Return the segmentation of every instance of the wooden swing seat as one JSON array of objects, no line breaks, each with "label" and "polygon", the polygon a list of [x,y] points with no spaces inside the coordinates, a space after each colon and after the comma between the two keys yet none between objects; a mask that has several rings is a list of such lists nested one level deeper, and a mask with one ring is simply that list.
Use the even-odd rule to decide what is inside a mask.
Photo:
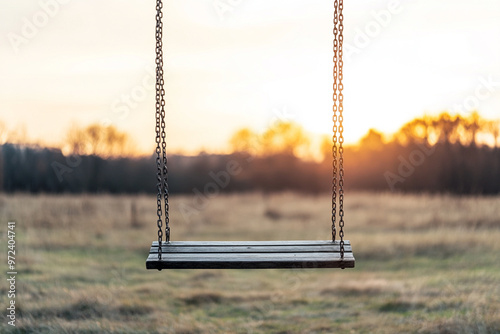
[{"label": "wooden swing seat", "polygon": [[161,260],[159,258],[157,241],[153,241],[146,264],[146,269],[275,269],[298,268],[310,269],[319,268],[355,268],[355,259],[352,252],[352,248],[349,241],[344,241],[344,259],[340,258],[340,241],[302,241],[182,241],[162,242],[161,253]]}]

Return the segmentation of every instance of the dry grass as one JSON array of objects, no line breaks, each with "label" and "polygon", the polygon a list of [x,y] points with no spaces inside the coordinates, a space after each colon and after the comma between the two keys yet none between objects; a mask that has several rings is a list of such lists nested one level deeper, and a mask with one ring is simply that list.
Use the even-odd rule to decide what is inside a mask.
[{"label": "dry grass", "polygon": [[[250,270],[204,270],[146,271],[144,262],[151,242],[155,237],[155,199],[148,196],[58,196],[0,195],[0,216],[5,225],[1,230],[1,240],[5,240],[6,220],[17,221],[18,267],[18,326],[15,332],[30,333],[403,333],[500,333],[500,204],[500,197],[467,197],[357,193],[346,196],[347,236],[352,242],[358,265],[355,270]],[[287,193],[271,196],[256,194],[219,196],[198,204],[193,197],[181,196],[171,198],[173,240],[329,239],[329,196],[303,196]],[[0,299],[2,306],[7,304],[6,287],[2,284]],[[0,332],[9,332],[4,319]]]}]

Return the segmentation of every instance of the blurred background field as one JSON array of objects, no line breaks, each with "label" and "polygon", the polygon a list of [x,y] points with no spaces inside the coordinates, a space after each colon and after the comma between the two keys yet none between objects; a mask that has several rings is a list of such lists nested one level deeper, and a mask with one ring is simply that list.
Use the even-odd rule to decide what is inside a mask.
[{"label": "blurred background field", "polygon": [[[17,281],[18,325],[14,333],[500,333],[500,197],[483,197],[440,195],[407,195],[359,192],[346,194],[347,234],[352,243],[357,262],[353,270],[198,270],[146,271],[145,262],[151,242],[156,237],[154,197],[137,195],[0,195],[0,220],[4,222],[1,239],[6,240],[6,221],[16,220],[18,276]],[[269,194],[253,193],[215,195],[200,206],[194,206],[195,197],[178,195],[171,198],[172,236],[173,240],[245,240],[328,239],[330,235],[329,195]],[[7,305],[6,289],[3,283],[0,304]],[[183,207],[197,207],[188,215],[181,213]],[[0,332],[11,332],[3,320]],[[1,270],[7,272],[4,261]]]},{"label": "blurred background field", "polygon": [[[155,87],[154,53],[155,7],[143,1],[1,1],[0,43],[0,105],[0,246],[7,254],[7,221],[16,221],[17,263],[17,327],[13,330],[1,321],[0,333],[490,333],[500,333],[500,38],[500,2],[496,0],[459,1],[453,0],[401,1],[375,0],[345,1],[345,65],[345,103],[345,130],[346,237],[351,240],[357,261],[354,270],[199,270],[145,271],[145,261],[152,241],[156,238]],[[332,62],[333,2],[288,0],[220,1],[164,1],[165,115],[173,240],[255,240],[328,239],[330,235],[330,193],[332,189]],[[6,280],[0,286],[0,309],[9,303]],[[0,269],[7,273],[6,261],[1,262]],[[220,3],[228,5],[222,14]]]}]

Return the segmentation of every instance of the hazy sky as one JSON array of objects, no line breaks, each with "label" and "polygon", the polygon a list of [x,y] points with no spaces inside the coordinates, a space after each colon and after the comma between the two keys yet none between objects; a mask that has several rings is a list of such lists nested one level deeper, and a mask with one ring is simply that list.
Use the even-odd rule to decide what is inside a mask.
[{"label": "hazy sky", "polygon": [[[243,126],[262,132],[278,117],[297,121],[313,133],[329,133],[331,126],[332,16],[333,0],[172,0],[165,3],[165,43],[168,143],[170,150],[223,150],[233,132]],[[141,149],[148,152],[154,145],[154,102],[153,85],[155,5],[153,0],[58,0],[22,1],[0,0],[0,117],[11,129],[25,124],[30,138],[57,144],[72,124],[106,123],[131,133]],[[477,107],[485,117],[500,118],[500,0],[345,0],[345,81],[346,137],[352,143],[373,127],[391,134],[405,122],[424,113],[434,114],[447,109],[465,114]]]}]

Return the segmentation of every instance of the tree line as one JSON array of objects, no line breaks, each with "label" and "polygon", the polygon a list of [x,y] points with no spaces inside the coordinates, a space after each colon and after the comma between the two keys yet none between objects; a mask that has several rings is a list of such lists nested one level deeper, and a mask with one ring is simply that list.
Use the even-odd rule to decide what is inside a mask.
[{"label": "tree line", "polygon": [[[443,113],[437,116],[423,116],[403,125],[399,131],[388,139],[375,130],[370,130],[357,145],[345,147],[344,165],[346,190],[400,191],[407,192],[445,192],[461,194],[500,194],[500,174],[499,121],[482,119],[476,112],[467,117]],[[330,192],[332,179],[331,139],[325,138],[322,145],[323,160],[306,159],[310,144],[307,134],[298,124],[278,122],[261,134],[244,128],[236,133],[231,140],[232,154],[200,154],[196,156],[169,155],[169,188],[171,193],[190,193],[202,199],[220,192],[258,191],[268,192],[281,191],[296,191],[312,193]],[[120,132],[115,129],[100,129],[89,127],[81,130],[80,137],[88,134],[91,138],[76,140],[77,136],[68,136],[68,153],[64,154],[60,149],[52,149],[31,145],[7,143],[0,145],[0,190],[5,192],[92,193],[155,193],[156,169],[155,156],[137,157],[127,157],[119,144],[109,138],[120,138]]]}]

